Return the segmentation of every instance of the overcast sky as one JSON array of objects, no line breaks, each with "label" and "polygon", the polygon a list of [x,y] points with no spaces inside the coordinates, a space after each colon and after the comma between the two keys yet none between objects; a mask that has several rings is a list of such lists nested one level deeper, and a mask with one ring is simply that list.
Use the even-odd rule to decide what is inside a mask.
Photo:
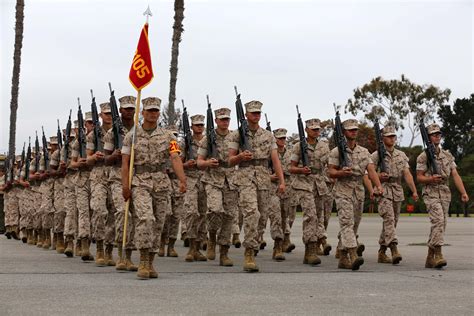
[{"label": "overcast sky", "polygon": [[[420,84],[429,83],[452,90],[450,103],[457,98],[468,97],[473,91],[473,1],[357,1],[343,0],[321,1],[227,1],[223,0],[197,1],[185,0],[184,34],[180,47],[177,99],[184,99],[190,114],[205,113],[206,105],[205,95],[209,94],[214,108],[225,106],[232,108],[233,127],[235,124],[234,96],[233,86],[237,85],[244,102],[256,99],[264,103],[263,111],[267,112],[273,128],[284,127],[296,133],[295,103],[299,105],[304,119],[315,117],[326,119],[334,117],[332,103],[343,104],[352,96],[353,89],[366,83],[376,76],[392,79],[404,74],[411,80]],[[107,101],[109,96],[107,82],[111,81],[118,97],[137,94],[128,80],[130,65],[145,18],[142,14],[149,3],[153,14],[148,27],[155,79],[142,93],[143,97],[158,96],[167,104],[169,85],[169,70],[173,15],[173,1],[109,0],[95,1],[79,0],[26,0],[17,128],[17,153],[25,140],[43,125],[49,137],[56,133],[56,118],[65,127],[69,109],[77,110],[77,97],[81,98],[85,111],[90,109],[89,89],[93,88],[98,103]],[[7,152],[11,81],[13,57],[15,0],[1,0],[0,113],[1,123],[0,152]],[[402,142],[410,140],[407,135]]]}]

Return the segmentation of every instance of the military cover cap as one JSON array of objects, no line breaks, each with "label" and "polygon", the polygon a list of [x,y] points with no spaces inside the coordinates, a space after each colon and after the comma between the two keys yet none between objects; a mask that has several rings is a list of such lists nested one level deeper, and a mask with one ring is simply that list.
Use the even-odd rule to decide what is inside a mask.
[{"label": "military cover cap", "polygon": [[277,138],[286,138],[287,130],[288,129],[283,128],[280,128],[273,130],[274,137]]},{"label": "military cover cap", "polygon": [[50,139],[50,144],[54,145],[58,144],[58,140],[57,136],[51,136]]},{"label": "military cover cap", "polygon": [[93,121],[92,114],[92,112],[86,112],[85,115],[85,121]]},{"label": "military cover cap", "polygon": [[388,125],[386,127],[385,125],[383,129],[382,130],[383,136],[387,136],[385,137],[392,136],[396,136],[396,130],[394,126]]},{"label": "military cover cap", "polygon": [[136,97],[132,96],[124,96],[120,98],[119,97],[120,107],[121,108],[135,108],[136,101]]},{"label": "military cover cap", "polygon": [[219,108],[214,111],[215,117],[218,119],[230,118],[230,116],[231,110],[228,108]]},{"label": "military cover cap", "polygon": [[434,123],[427,126],[427,131],[429,135],[432,134],[437,133],[441,133],[440,126],[438,124]]},{"label": "military cover cap", "polygon": [[261,110],[263,103],[259,101],[254,100],[245,104],[246,112],[261,112]]},{"label": "military cover cap", "polygon": [[342,123],[343,127],[345,130],[358,129],[358,121],[355,119],[347,119]]},{"label": "military cover cap", "polygon": [[205,124],[205,116],[200,114],[197,114],[190,117],[191,121],[191,124],[194,125]]},{"label": "military cover cap", "polygon": [[101,104],[100,103],[101,113],[111,113],[111,109],[110,104],[109,102],[106,102]]},{"label": "military cover cap", "polygon": [[306,128],[313,129],[319,129],[321,128],[320,123],[322,122],[318,119],[314,118],[305,121],[306,127]]},{"label": "military cover cap", "polygon": [[142,100],[143,108],[143,110],[147,110],[156,109],[160,110],[161,101],[162,100],[157,97],[149,97]]}]

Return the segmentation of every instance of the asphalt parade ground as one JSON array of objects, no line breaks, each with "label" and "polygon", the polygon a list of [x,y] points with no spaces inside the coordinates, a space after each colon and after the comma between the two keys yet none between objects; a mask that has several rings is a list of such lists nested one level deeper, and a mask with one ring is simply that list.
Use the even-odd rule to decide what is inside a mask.
[{"label": "asphalt parade ground", "polygon": [[[382,226],[380,216],[364,216],[359,231],[360,239],[366,247],[364,254],[365,264],[356,272],[337,269],[337,261],[334,257],[334,250],[329,257],[322,257],[322,265],[315,267],[302,264],[304,249],[301,239],[301,217],[298,217],[293,228],[292,240],[297,246],[291,254],[287,254],[285,262],[272,262],[271,239],[267,230],[265,238],[270,245],[258,254],[257,260],[261,273],[242,273],[243,249],[231,248],[230,255],[234,262],[234,267],[220,267],[218,261],[186,263],[183,258],[187,250],[181,241],[177,241],[178,258],[157,258],[155,266],[160,274],[158,279],[138,280],[133,272],[117,273],[114,267],[96,267],[93,262],[85,263],[78,257],[68,258],[51,250],[45,250],[0,236],[0,315],[208,315],[260,315],[265,314],[288,315],[332,315],[347,314],[372,315],[472,315],[474,308],[474,218],[449,218],[446,236],[447,245],[442,249],[448,264],[443,270],[425,269],[424,265],[427,249],[425,245],[430,227],[428,217],[401,216],[398,229],[399,247],[403,259],[400,265],[377,264],[378,237]],[[328,231],[329,241],[335,247],[338,228],[337,217],[332,216]],[[134,252],[134,262],[138,264],[138,252]]]}]

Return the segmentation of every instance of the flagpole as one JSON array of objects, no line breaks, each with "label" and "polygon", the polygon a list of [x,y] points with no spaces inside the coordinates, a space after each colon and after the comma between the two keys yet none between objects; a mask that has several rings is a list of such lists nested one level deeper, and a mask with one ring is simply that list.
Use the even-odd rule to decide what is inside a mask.
[{"label": "flagpole", "polygon": [[[138,126],[139,122],[139,115],[141,96],[141,90],[138,90],[136,103],[135,110],[134,121],[134,125],[132,137],[132,142],[130,156],[129,172],[128,179],[129,180],[128,184],[128,188],[131,190],[133,174],[134,160],[134,149],[136,134],[136,130]],[[128,216],[130,205],[131,197],[126,202],[125,208],[124,219],[123,236],[122,245],[122,249],[125,249],[126,245],[127,232],[128,220]],[[122,253],[122,260],[123,258],[123,251]]]}]

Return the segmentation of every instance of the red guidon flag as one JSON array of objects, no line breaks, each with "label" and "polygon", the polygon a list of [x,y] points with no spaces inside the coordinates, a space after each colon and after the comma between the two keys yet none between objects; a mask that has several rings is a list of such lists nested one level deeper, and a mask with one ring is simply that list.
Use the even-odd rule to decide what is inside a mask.
[{"label": "red guidon flag", "polygon": [[146,23],[143,28],[140,36],[137,48],[133,60],[129,75],[129,80],[136,90],[141,90],[151,82],[154,76],[152,66],[150,50],[148,38],[148,23]]}]

